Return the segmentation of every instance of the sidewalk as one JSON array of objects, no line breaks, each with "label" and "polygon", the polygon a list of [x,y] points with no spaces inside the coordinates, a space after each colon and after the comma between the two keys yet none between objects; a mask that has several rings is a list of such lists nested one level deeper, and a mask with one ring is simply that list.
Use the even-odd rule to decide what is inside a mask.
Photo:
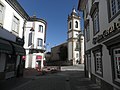
[{"label": "sidewalk", "polygon": [[34,79],[35,76],[36,78],[36,75],[40,74],[37,70],[33,69],[26,69],[25,68],[23,77],[15,77],[4,80],[0,80],[0,90],[12,90],[14,88],[26,83]]},{"label": "sidewalk", "polygon": [[0,90],[11,90],[16,87],[17,87],[22,84],[29,82],[29,81],[33,79],[20,77],[18,78],[14,77],[16,78],[12,78],[5,80],[0,80]]}]

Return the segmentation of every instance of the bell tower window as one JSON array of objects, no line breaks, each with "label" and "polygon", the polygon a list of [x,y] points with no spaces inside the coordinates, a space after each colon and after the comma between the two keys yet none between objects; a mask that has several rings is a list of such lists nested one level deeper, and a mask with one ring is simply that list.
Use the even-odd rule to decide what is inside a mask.
[{"label": "bell tower window", "polygon": [[71,21],[69,24],[69,29],[71,29]]},{"label": "bell tower window", "polygon": [[75,28],[78,28],[78,22],[76,20],[75,24]]},{"label": "bell tower window", "polygon": [[73,28],[72,27],[72,23],[70,21],[69,25],[69,29]]}]

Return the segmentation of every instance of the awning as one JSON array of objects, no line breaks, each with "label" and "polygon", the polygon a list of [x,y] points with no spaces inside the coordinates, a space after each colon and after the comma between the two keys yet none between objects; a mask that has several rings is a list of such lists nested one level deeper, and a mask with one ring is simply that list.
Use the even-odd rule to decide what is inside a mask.
[{"label": "awning", "polygon": [[12,44],[14,48],[15,54],[21,55],[25,55],[25,49],[21,46],[14,43],[12,43]]},{"label": "awning", "polygon": [[0,39],[0,52],[5,53],[7,53],[12,54],[13,52],[12,45],[6,40]]}]

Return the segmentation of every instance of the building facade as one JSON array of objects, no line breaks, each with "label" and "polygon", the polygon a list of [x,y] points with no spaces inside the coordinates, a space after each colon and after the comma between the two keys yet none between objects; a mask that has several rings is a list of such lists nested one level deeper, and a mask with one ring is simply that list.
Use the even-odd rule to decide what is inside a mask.
[{"label": "building facade", "polygon": [[[53,61],[67,61],[68,58],[67,57],[68,54],[67,54],[67,42],[65,42],[61,44],[51,48],[51,60],[53,60]],[[65,56],[62,56],[61,54],[64,54]],[[63,58],[65,59],[63,60]],[[63,57],[63,58],[62,58]],[[65,58],[64,58],[65,57]]]},{"label": "building facade", "polygon": [[46,37],[46,32],[47,22],[45,20],[38,18],[35,16],[32,17],[31,16],[27,22],[26,21],[25,34],[25,43],[24,47],[26,50],[26,59],[25,68],[42,68],[44,66],[43,63],[45,59],[45,53],[44,55],[46,48],[45,49]]},{"label": "building facade", "polygon": [[[67,43],[68,41],[68,60],[73,62],[73,66],[74,65],[81,63],[84,63],[84,48],[82,48],[81,47],[82,44],[82,47],[84,47],[84,38],[82,34],[81,33],[80,18],[80,17],[74,8],[73,9],[71,13],[68,17],[68,33],[67,31],[68,38]],[[82,59],[81,57],[82,55]]]},{"label": "building facade", "polygon": [[24,61],[22,60],[22,56],[26,55],[25,54],[25,49],[23,47],[24,41],[23,32],[24,34],[23,27],[24,29],[25,20],[27,20],[29,16],[27,14],[24,10],[16,0],[0,0],[0,79],[5,79],[20,75],[21,74],[23,74],[23,63]]},{"label": "building facade", "polygon": [[84,26],[85,44],[85,67],[86,75],[98,84],[100,85],[103,90],[120,90],[120,0],[79,0],[78,9],[84,13]]}]

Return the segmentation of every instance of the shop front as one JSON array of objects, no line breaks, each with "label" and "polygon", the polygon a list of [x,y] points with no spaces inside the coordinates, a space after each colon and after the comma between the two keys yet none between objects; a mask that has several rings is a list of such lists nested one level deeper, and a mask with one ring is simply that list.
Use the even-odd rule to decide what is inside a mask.
[{"label": "shop front", "polygon": [[[13,49],[11,43],[10,45],[9,41],[5,40],[0,38],[0,79],[4,79],[5,77],[6,72],[8,71],[12,71],[14,68],[14,67],[11,60],[12,60]],[[7,66],[7,62],[5,61],[9,60],[10,61],[8,65]],[[8,68],[9,68],[9,69],[8,70]]]},{"label": "shop front", "polygon": [[41,68],[42,60],[42,56],[40,55],[36,55],[36,69],[39,71]]},{"label": "shop front", "polygon": [[23,66],[24,68],[23,64],[24,65],[22,61],[22,56],[25,55],[25,51],[23,47],[12,42],[5,39],[0,38],[0,79],[6,79],[17,76],[18,75],[21,73],[23,73]]}]

